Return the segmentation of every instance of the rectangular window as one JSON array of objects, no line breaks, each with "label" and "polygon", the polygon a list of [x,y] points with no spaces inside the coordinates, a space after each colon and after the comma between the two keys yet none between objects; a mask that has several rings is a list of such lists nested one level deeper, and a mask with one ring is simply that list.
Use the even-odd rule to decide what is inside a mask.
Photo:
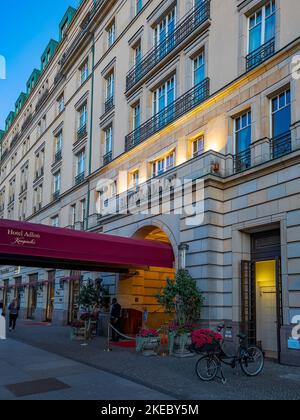
[{"label": "rectangular window", "polygon": [[251,111],[248,111],[235,119],[235,130],[236,150],[236,154],[238,154],[245,151],[249,149],[251,145]]},{"label": "rectangular window", "polygon": [[160,112],[170,105],[175,101],[175,76],[171,77],[168,81],[164,83],[154,92],[153,103],[153,111],[154,115]]},{"label": "rectangular window", "polygon": [[133,55],[134,65],[136,65],[136,66],[140,64],[142,59],[142,53],[141,46],[141,42],[139,42],[133,49]]},{"label": "rectangular window", "polygon": [[85,103],[79,110],[79,130],[83,129],[87,124],[87,106]]},{"label": "rectangular window", "polygon": [[108,47],[109,49],[114,43],[116,39],[116,30],[115,21],[108,27],[107,31]]},{"label": "rectangular window", "polygon": [[289,89],[283,92],[272,99],[272,137],[277,137],[287,133],[290,131],[291,121],[291,93]]},{"label": "rectangular window", "polygon": [[56,154],[61,153],[63,145],[63,134],[62,129],[57,135],[55,138],[55,155],[58,155]]},{"label": "rectangular window", "polygon": [[63,112],[65,107],[64,102],[64,95],[62,95],[58,98],[57,102],[58,112],[59,114]]},{"label": "rectangular window", "polygon": [[80,71],[80,79],[82,85],[87,79],[89,75],[89,69],[88,60],[86,60],[84,64],[81,66]]},{"label": "rectangular window", "polygon": [[60,171],[55,174],[54,173],[53,190],[54,194],[59,194],[61,189],[61,173]]},{"label": "rectangular window", "polygon": [[169,154],[164,157],[159,159],[152,164],[152,175],[153,177],[161,175],[167,171],[172,169],[175,167],[176,153],[174,150],[173,152]]},{"label": "rectangular window", "polygon": [[113,135],[113,131],[112,126],[109,126],[105,131],[105,153],[106,155],[111,152],[112,152],[112,147]]},{"label": "rectangular window", "polygon": [[135,171],[131,174],[131,187],[133,188],[138,186],[139,184],[139,171],[137,170]]},{"label": "rectangular window", "polygon": [[133,130],[134,130],[138,129],[141,125],[141,110],[140,103],[137,104],[137,105],[133,107]]},{"label": "rectangular window", "polygon": [[82,150],[77,156],[76,174],[76,176],[79,176],[85,173],[85,166],[86,162],[85,155],[85,150]]},{"label": "rectangular window", "polygon": [[77,204],[71,206],[71,226],[74,227],[75,227],[76,221],[76,205]]},{"label": "rectangular window", "polygon": [[175,37],[176,15],[176,8],[174,7],[167,15],[163,17],[161,21],[158,23],[154,29],[154,45],[159,47],[159,55],[164,56],[174,47]]},{"label": "rectangular window", "polygon": [[194,86],[198,85],[199,84],[204,81],[205,77],[205,55],[203,51],[202,53],[193,60],[193,74]]},{"label": "rectangular window", "polygon": [[52,227],[59,227],[59,216],[56,216],[51,219],[51,223]]},{"label": "rectangular window", "polygon": [[136,9],[135,11],[136,15],[142,10],[143,6],[143,0],[135,0],[136,4]]},{"label": "rectangular window", "polygon": [[85,199],[80,202],[81,210],[80,208],[80,212],[81,222],[84,223],[86,219],[86,201]]},{"label": "rectangular window", "polygon": [[113,98],[114,96],[114,74],[113,72],[107,77],[106,82],[106,99],[107,101]]},{"label": "rectangular window", "polygon": [[251,53],[259,48],[268,42],[275,38],[276,30],[276,7],[275,0],[272,0],[263,7],[256,11],[249,19],[249,46],[248,44],[249,53]]},{"label": "rectangular window", "polygon": [[193,158],[197,157],[203,154],[204,152],[204,137],[202,136],[192,142],[192,152]]}]

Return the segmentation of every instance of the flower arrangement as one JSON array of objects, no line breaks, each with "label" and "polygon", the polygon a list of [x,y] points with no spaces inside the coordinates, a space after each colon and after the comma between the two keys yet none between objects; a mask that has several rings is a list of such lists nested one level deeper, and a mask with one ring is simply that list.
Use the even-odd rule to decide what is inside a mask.
[{"label": "flower arrangement", "polygon": [[160,337],[159,336],[159,331],[154,329],[142,329],[139,334],[139,337],[146,338]]},{"label": "flower arrangement", "polygon": [[169,325],[169,333],[174,333],[175,335],[179,335],[190,334],[194,329],[194,328],[193,324],[187,322],[181,325],[176,322],[174,322]]},{"label": "flower arrangement", "polygon": [[210,346],[212,348],[218,348],[220,345],[223,339],[222,335],[211,330],[207,329],[202,329],[200,330],[194,331],[192,334],[192,342],[194,346],[198,349],[202,349],[206,347],[206,346]]}]

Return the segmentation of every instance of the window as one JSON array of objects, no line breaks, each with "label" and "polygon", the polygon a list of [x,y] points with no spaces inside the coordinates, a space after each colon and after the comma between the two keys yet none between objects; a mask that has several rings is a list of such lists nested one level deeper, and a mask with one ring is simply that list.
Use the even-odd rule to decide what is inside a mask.
[{"label": "window", "polygon": [[152,175],[153,177],[161,175],[167,171],[173,169],[175,165],[175,163],[176,155],[175,150],[164,157],[159,159],[152,163]]},{"label": "window", "polygon": [[112,152],[112,147],[113,135],[113,131],[112,126],[109,126],[105,131],[105,155],[106,155]]},{"label": "window", "polygon": [[24,221],[26,218],[27,204],[27,200],[25,196],[24,198],[20,200],[19,205],[19,217],[18,217],[20,221]]},{"label": "window", "polygon": [[65,107],[64,100],[64,95],[62,94],[58,99],[57,101],[58,111],[59,114],[63,112]]},{"label": "window", "polygon": [[61,129],[57,135],[56,134],[54,148],[55,156],[58,157],[58,154],[61,154],[63,143],[63,132]]},{"label": "window", "polygon": [[134,65],[136,65],[136,66],[140,64],[142,59],[142,53],[141,46],[141,42],[139,42],[133,49],[133,57]]},{"label": "window", "polygon": [[34,189],[34,198],[33,202],[34,208],[34,213],[38,211],[42,208],[43,188],[43,186],[41,183],[39,186]]},{"label": "window", "polygon": [[138,129],[141,125],[141,111],[140,102],[133,107],[133,130],[134,130]]},{"label": "window", "polygon": [[198,138],[194,140],[193,139],[192,146],[192,154],[193,158],[197,157],[204,153],[204,137],[202,136]]},{"label": "window", "polygon": [[21,171],[21,190],[20,192],[22,193],[27,190],[28,184],[28,172],[29,168],[27,164]]},{"label": "window", "polygon": [[54,174],[53,183],[53,192],[55,195],[59,195],[60,194],[61,186],[61,173],[59,170],[58,172]]},{"label": "window", "polygon": [[9,186],[9,204],[13,203],[15,199],[15,192],[16,180],[14,177],[14,179],[10,181]]},{"label": "window", "polygon": [[71,206],[71,215],[70,213],[71,219],[71,226],[74,227],[75,227],[76,223],[76,204],[75,204]]},{"label": "window", "polygon": [[139,184],[139,170],[137,170],[131,173],[131,178],[130,182],[131,188],[137,187]]},{"label": "window", "polygon": [[272,0],[263,7],[254,13],[249,19],[249,54],[259,48],[266,43],[274,39],[276,32],[276,7],[275,0]]},{"label": "window", "polygon": [[59,216],[58,215],[54,216],[51,220],[51,223],[52,227],[59,227]]},{"label": "window", "polygon": [[79,110],[78,112],[79,116],[79,130],[81,130],[86,127],[87,123],[87,106],[85,103]]},{"label": "window", "polygon": [[247,150],[250,149],[251,143],[251,111],[248,111],[235,119],[235,136],[236,150],[236,154],[238,154]]},{"label": "window", "polygon": [[283,92],[272,99],[272,137],[277,137],[285,134],[290,131],[291,121],[291,93],[289,89]]},{"label": "window", "polygon": [[43,149],[36,153],[35,164],[35,180],[39,178],[44,175],[44,166],[45,154],[44,149]]},{"label": "window", "polygon": [[174,76],[166,82],[161,85],[154,93],[153,106],[154,115],[160,112],[170,105],[175,101],[175,76]]},{"label": "window", "polygon": [[160,45],[160,53],[163,55],[171,49],[173,48],[175,39],[174,34],[176,22],[176,8],[173,8],[167,15],[163,17],[161,21],[158,23],[154,29],[154,45],[156,46]]},{"label": "window", "polygon": [[110,26],[109,26],[107,30],[108,48],[110,48],[114,43],[116,39],[116,27],[115,22],[114,20]]},{"label": "window", "polygon": [[86,219],[86,201],[85,199],[80,202],[80,218],[82,223],[84,223]]},{"label": "window", "polygon": [[89,75],[89,70],[88,61],[87,59],[81,67],[80,70],[80,79],[82,85],[87,79]]},{"label": "window", "polygon": [[136,5],[136,9],[135,11],[136,15],[142,10],[143,6],[143,0],[135,0]]},{"label": "window", "polygon": [[201,54],[196,57],[193,61],[193,76],[194,86],[198,85],[199,84],[204,81],[205,77],[205,55],[203,51]]},{"label": "window", "polygon": [[85,150],[81,151],[76,157],[77,162],[76,163],[76,176],[81,176],[79,175],[85,174],[85,165],[86,163]]}]

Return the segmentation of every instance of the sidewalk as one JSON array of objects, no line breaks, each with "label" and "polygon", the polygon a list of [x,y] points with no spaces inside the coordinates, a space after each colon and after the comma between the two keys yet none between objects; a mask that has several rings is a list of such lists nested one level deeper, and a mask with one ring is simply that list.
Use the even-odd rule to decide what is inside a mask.
[{"label": "sidewalk", "polygon": [[147,358],[136,354],[134,349],[113,348],[111,353],[104,352],[106,345],[106,339],[98,337],[86,347],[81,347],[80,342],[70,341],[70,329],[65,327],[35,326],[19,321],[18,330],[11,336],[15,339],[27,343],[39,348],[89,366],[93,368],[97,368],[143,385],[179,399],[188,399],[192,400],[205,399],[239,399],[243,400],[252,399],[300,399],[300,368],[281,366],[275,363],[267,362],[263,375],[257,378],[247,378],[238,369],[236,373],[229,368],[224,370],[228,381],[227,385],[223,385],[219,382],[209,383],[201,383],[195,373],[195,364],[198,358],[186,359],[178,359],[171,357],[161,357]]},{"label": "sidewalk", "polygon": [[112,400],[116,399],[129,400],[161,400],[172,399],[168,395],[163,394],[119,377],[71,360],[10,339],[5,341],[0,341],[0,400],[13,400],[17,399],[42,400]]}]

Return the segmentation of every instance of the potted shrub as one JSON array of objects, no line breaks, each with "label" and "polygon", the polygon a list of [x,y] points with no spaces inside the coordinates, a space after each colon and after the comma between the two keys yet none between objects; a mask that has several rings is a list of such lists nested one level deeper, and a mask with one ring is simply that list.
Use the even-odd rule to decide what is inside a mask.
[{"label": "potted shrub", "polygon": [[142,329],[138,335],[136,339],[136,350],[137,352],[141,352],[144,356],[154,356],[158,354],[158,352],[160,344],[160,340],[159,331],[152,329]]},{"label": "potted shrub", "polygon": [[176,275],[175,280],[167,280],[167,285],[157,297],[158,302],[164,307],[167,313],[174,314],[175,318],[174,322],[169,329],[169,349],[170,353],[181,357],[191,356],[188,348],[191,343],[191,336],[190,334],[193,329],[193,326],[200,318],[204,300],[202,293],[197,287],[196,283],[187,270],[180,269]]}]

